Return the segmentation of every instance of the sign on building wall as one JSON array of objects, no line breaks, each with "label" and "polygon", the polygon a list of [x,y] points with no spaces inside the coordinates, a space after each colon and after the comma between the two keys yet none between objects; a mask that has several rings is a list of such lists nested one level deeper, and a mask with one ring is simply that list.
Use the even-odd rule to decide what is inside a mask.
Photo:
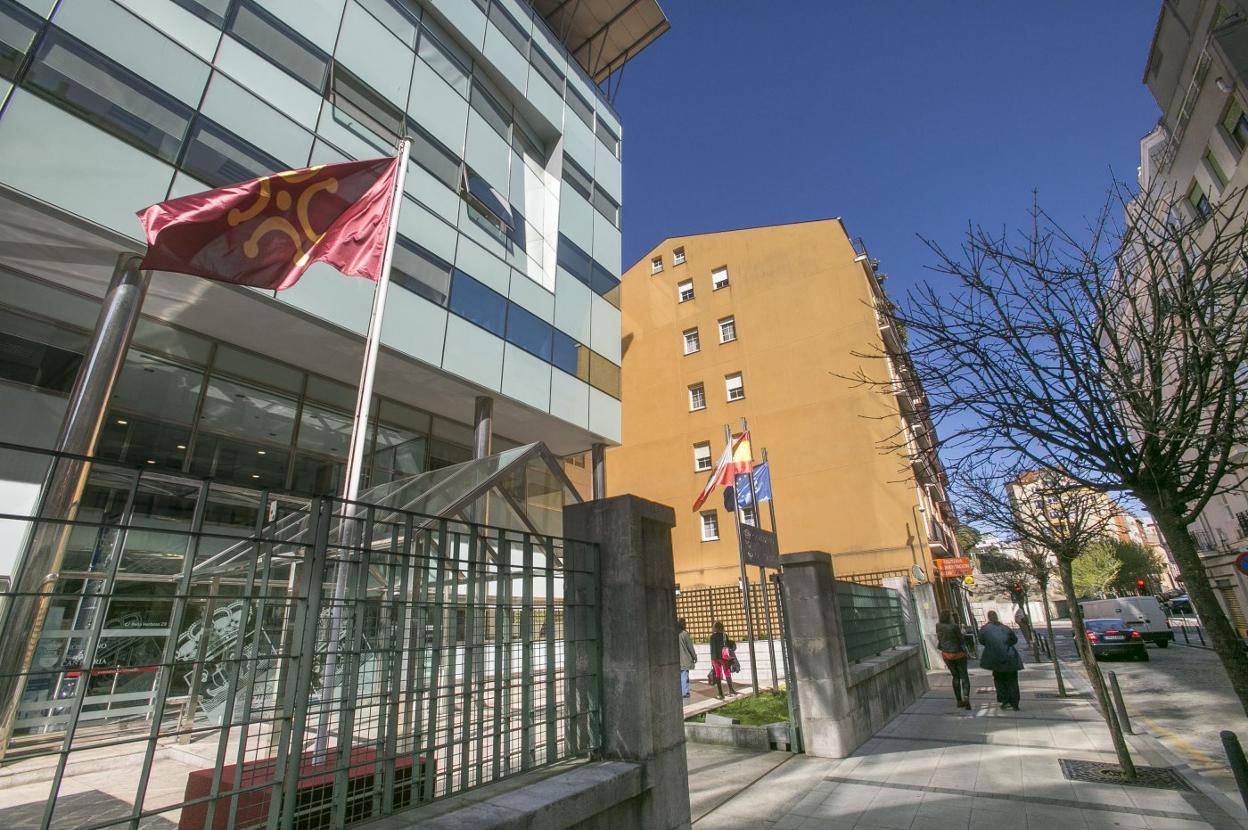
[{"label": "sign on building wall", "polygon": [[953,557],[949,558],[942,558],[934,560],[938,577],[945,578],[959,578],[971,575],[972,569],[971,560],[967,557]]}]

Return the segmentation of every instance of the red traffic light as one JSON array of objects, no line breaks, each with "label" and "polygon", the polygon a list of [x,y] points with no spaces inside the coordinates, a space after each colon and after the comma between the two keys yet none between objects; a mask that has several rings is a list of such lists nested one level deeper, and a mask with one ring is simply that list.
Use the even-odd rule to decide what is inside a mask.
[{"label": "red traffic light", "polygon": [[1021,594],[1023,590],[1020,585],[1014,585],[1011,589],[1012,592],[1016,594]]},{"label": "red traffic light", "polygon": [[1144,588],[1146,584],[1145,580],[1141,578],[1135,581],[1137,588]]}]

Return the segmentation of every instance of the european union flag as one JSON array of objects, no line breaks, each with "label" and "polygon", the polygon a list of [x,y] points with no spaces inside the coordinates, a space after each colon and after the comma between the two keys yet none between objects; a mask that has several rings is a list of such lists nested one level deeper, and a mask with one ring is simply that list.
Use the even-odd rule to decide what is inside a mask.
[{"label": "european union flag", "polygon": [[[756,494],[759,502],[770,501],[772,497],[769,473],[769,462],[765,462],[753,467],[753,494]],[[745,474],[735,476],[735,488],[737,505],[742,508],[749,507],[752,503],[752,496],[750,484]]]}]

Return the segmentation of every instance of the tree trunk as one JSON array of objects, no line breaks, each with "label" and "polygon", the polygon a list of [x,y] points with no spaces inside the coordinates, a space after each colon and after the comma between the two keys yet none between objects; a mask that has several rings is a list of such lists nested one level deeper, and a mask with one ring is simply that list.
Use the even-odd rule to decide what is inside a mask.
[{"label": "tree trunk", "polygon": [[1248,715],[1248,655],[1241,640],[1219,604],[1207,573],[1188,531],[1179,518],[1163,508],[1144,502],[1156,520],[1160,531],[1176,561],[1183,579],[1183,583],[1214,650],[1220,659],[1244,711]]},{"label": "tree trunk", "polygon": [[1048,595],[1048,583],[1047,579],[1041,583],[1042,601],[1049,645],[1052,652],[1051,656],[1054,667],[1058,693],[1063,699],[1067,696],[1059,659],[1057,654]]},{"label": "tree trunk", "polygon": [[1059,570],[1063,586],[1068,597],[1073,636],[1097,698],[1103,717],[1107,724],[1123,776],[1128,781],[1134,781],[1137,775],[1106,685],[1086,637],[1082,613],[1076,600],[1071,560],[1066,557],[1059,557]]}]

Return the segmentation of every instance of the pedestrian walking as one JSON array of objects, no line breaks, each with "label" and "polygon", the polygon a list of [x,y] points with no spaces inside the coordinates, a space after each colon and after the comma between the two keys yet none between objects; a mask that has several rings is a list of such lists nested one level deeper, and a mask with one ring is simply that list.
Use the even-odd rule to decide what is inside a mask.
[{"label": "pedestrian walking", "polygon": [[686,699],[690,698],[689,675],[691,670],[696,666],[697,658],[697,653],[691,638],[686,628],[686,620],[679,617],[677,621],[678,629],[678,641],[680,660],[680,671],[682,696]]},{"label": "pedestrian walking", "polygon": [[735,642],[725,632],[722,622],[715,621],[713,625],[710,641],[710,647],[713,677],[719,699],[724,699],[723,686],[723,681],[727,681],[729,692],[733,697],[738,694],[732,683],[732,664],[735,659]]},{"label": "pedestrian walking", "polygon": [[1023,667],[1022,658],[1015,646],[1019,639],[1014,631],[1000,622],[996,611],[988,611],[988,621],[979,631],[978,639],[983,648],[980,664],[982,668],[992,672],[997,699],[1002,708],[1012,708],[1019,711],[1020,695],[1017,676]]},{"label": "pedestrian walking", "polygon": [[940,651],[947,667],[951,674],[957,708],[970,709],[970,683],[968,669],[968,658],[961,628],[954,620],[953,612],[946,610],[940,613],[940,621],[936,628],[937,647]]}]

